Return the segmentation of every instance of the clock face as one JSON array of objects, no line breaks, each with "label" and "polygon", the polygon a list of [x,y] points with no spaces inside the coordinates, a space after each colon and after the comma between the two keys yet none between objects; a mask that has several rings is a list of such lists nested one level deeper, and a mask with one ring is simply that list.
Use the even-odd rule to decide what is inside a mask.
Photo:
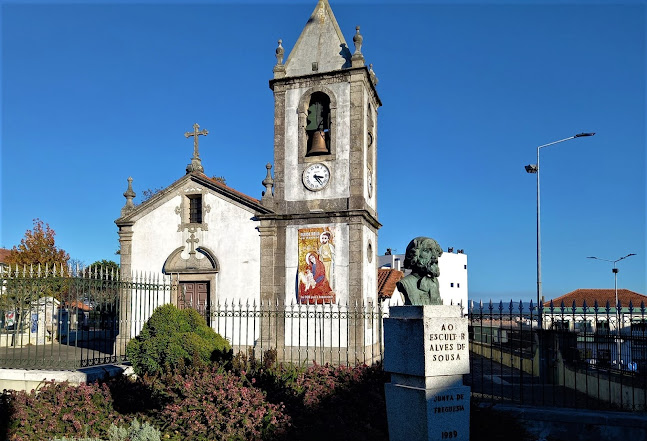
[{"label": "clock face", "polygon": [[303,175],[303,182],[306,188],[312,191],[317,191],[323,189],[328,183],[330,179],[330,171],[326,165],[319,163],[314,164],[310,165],[304,170]]},{"label": "clock face", "polygon": [[370,169],[368,169],[367,180],[368,190],[368,194],[369,198],[372,197],[373,189],[373,178],[372,173]]}]

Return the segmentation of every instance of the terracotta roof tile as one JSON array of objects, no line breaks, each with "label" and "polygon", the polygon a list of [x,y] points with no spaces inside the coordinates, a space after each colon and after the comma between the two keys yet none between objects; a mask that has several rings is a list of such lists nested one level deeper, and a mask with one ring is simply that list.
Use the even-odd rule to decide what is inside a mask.
[{"label": "terracotta roof tile", "polygon": [[219,181],[202,174],[202,176],[218,186],[229,191],[238,195],[256,204],[260,204],[260,200],[254,198],[234,189]]},{"label": "terracotta roof tile", "polygon": [[[563,301],[566,307],[572,307],[574,300],[577,307],[582,307],[584,301],[586,301],[587,307],[593,307],[596,299],[600,308],[605,306],[608,300],[611,308],[615,306],[615,289],[578,289],[552,300],[554,307],[559,307]],[[640,307],[642,301],[647,305],[647,296],[625,289],[618,289],[618,299],[622,307],[628,307],[631,300],[634,307]],[[544,307],[550,307],[550,301],[544,302]]]},{"label": "terracotta roof tile", "polygon": [[396,283],[404,277],[404,273],[398,270],[386,268],[379,268],[378,271],[378,281],[377,285],[379,298],[390,298],[396,288]]}]

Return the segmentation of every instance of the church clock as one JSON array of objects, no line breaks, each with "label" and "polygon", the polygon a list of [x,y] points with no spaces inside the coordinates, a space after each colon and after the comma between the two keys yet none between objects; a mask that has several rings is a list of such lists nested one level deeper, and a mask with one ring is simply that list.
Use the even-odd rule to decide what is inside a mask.
[{"label": "church clock", "polygon": [[319,163],[309,165],[304,171],[303,174],[303,182],[306,188],[312,191],[316,191],[321,190],[326,187],[330,179],[330,171],[326,165]]}]

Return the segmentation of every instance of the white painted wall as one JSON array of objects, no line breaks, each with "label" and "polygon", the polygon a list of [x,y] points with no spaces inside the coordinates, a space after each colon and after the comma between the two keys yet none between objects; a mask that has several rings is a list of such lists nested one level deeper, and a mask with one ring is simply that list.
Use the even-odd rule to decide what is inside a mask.
[{"label": "white painted wall", "polygon": [[[204,214],[204,220],[208,225],[208,231],[198,230],[195,234],[199,242],[196,246],[202,246],[212,250],[220,265],[220,270],[216,277],[216,300],[230,299],[246,301],[260,300],[260,238],[257,228],[260,222],[252,220],[254,213],[208,190],[203,198],[203,205],[210,205],[210,211]],[[181,222],[180,216],[174,209],[180,205],[181,195],[176,195],[136,221],[133,227],[132,256],[132,271],[142,271],[154,274],[161,274],[164,263],[170,254],[179,247],[185,246],[182,257],[188,257],[188,247],[186,242],[190,234],[187,230],[177,232],[178,226]],[[202,257],[198,252],[197,257]]]},{"label": "white painted wall", "polygon": [[445,305],[457,305],[462,304],[464,308],[463,313],[467,313],[468,301],[468,286],[467,263],[467,255],[463,253],[456,253],[444,252],[439,259],[440,276],[438,278],[440,294]]},{"label": "white painted wall", "polygon": [[305,88],[287,90],[286,94],[285,119],[285,167],[284,171],[285,187],[285,197],[286,201],[345,198],[350,196],[349,166],[350,148],[350,83],[327,84],[326,87],[332,91],[337,102],[336,119],[333,123],[336,131],[335,161],[323,160],[318,162],[325,164],[330,169],[331,177],[329,184],[322,190],[315,192],[306,189],[302,182],[302,173],[310,163],[298,163],[299,157],[298,143],[299,137],[298,116],[298,104],[301,97],[309,89]]},{"label": "white painted wall", "polygon": [[[377,301],[377,264],[376,259],[377,239],[377,235],[367,227],[363,226],[363,245],[362,249],[363,259],[366,270],[364,271],[363,280],[364,291],[363,296],[366,305],[371,300],[374,305]],[[368,249],[369,241],[372,248],[372,255],[369,260]]]}]

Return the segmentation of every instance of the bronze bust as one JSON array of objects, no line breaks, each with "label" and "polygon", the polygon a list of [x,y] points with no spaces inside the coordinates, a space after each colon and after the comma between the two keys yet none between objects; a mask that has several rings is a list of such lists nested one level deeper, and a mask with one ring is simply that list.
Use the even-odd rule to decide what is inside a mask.
[{"label": "bronze bust", "polygon": [[397,283],[398,290],[402,293],[404,297],[405,305],[442,305],[443,303],[439,293],[439,289],[437,277],[440,275],[438,261],[443,252],[438,243],[433,239],[426,237],[416,237],[407,246],[404,263],[404,267],[413,271]]}]

